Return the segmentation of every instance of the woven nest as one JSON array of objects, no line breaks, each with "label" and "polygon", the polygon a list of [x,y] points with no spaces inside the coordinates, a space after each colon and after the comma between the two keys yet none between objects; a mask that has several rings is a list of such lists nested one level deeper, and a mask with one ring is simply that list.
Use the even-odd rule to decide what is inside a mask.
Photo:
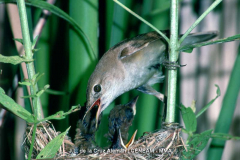
[{"label": "woven nest", "polygon": [[[132,146],[126,150],[124,149],[115,150],[109,149],[100,149],[98,148],[86,151],[86,152],[83,151],[82,153],[75,157],[67,157],[67,156],[56,158],[59,159],[63,159],[86,160],[95,160],[102,159],[111,160],[115,159],[128,160],[140,159],[145,160],[152,159],[167,160],[180,159],[182,151],[184,150],[184,143],[181,136],[180,135],[181,128],[178,124],[168,123],[164,123],[163,125],[163,129],[160,130],[152,133],[145,133],[144,135],[134,142]],[[86,156],[86,153],[91,153],[92,151],[92,154],[87,154]]]},{"label": "woven nest", "polygon": [[[53,125],[49,122],[45,122],[37,125],[35,141],[33,148],[32,157],[30,158],[36,158],[36,157],[45,146],[53,139],[60,134],[60,132],[56,132]],[[71,141],[71,138],[67,136],[64,137],[64,142],[61,146],[57,154],[57,156],[68,156],[73,154],[74,152],[74,145]],[[32,140],[33,124],[28,124],[24,136],[23,148],[25,151],[25,157],[27,160]]]},{"label": "woven nest", "polygon": [[[73,152],[75,147],[70,138],[66,136],[63,144],[60,148],[55,158],[61,160],[61,159],[68,160],[66,159],[77,160],[96,160],[100,159],[113,160],[113,159],[120,160],[130,160],[139,159],[146,160],[150,159],[169,160],[180,159],[182,153],[185,147],[181,135],[180,137],[181,128],[178,124],[172,123],[163,123],[162,129],[158,131],[151,133],[144,133],[144,135],[137,140],[127,149],[120,149],[116,150],[95,148],[81,153],[77,155]],[[42,123],[37,126],[36,139],[32,156],[32,158],[36,158],[38,154],[53,138],[60,134],[60,132],[56,132],[52,124],[48,122],[49,123]],[[33,125],[28,125],[25,136],[24,147],[26,154],[25,153],[26,159],[28,154],[30,145],[31,144]]]}]

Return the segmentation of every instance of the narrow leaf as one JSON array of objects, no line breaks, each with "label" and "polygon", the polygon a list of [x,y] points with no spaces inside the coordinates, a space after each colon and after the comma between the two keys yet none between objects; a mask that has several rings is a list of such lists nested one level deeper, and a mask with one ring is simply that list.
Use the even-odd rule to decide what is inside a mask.
[{"label": "narrow leaf", "polygon": [[17,82],[21,85],[31,86],[32,84],[29,82],[23,81],[25,82]]},{"label": "narrow leaf", "polygon": [[60,111],[56,113],[55,114],[45,118],[40,121],[42,122],[47,120],[56,119],[58,120],[63,119],[68,115],[74,112],[81,110],[81,106],[79,105],[77,106],[72,106],[72,107],[69,111],[64,113],[63,111]]},{"label": "narrow leaf", "polygon": [[14,65],[24,62],[31,62],[34,60],[28,60],[19,56],[3,56],[1,53],[0,55],[0,62],[5,63],[9,63]]},{"label": "narrow leaf", "polygon": [[44,74],[44,73],[41,74],[36,77],[34,84],[35,83],[36,84],[39,80]]},{"label": "narrow leaf", "polygon": [[64,112],[62,111],[60,111],[58,112],[53,115],[47,117],[40,121],[44,121],[54,119],[60,120],[65,118]]},{"label": "narrow leaf", "polygon": [[15,103],[15,101],[5,94],[4,90],[0,87],[0,102],[3,106],[3,108],[11,112],[17,116],[23,119],[29,123],[34,123],[34,118],[32,114],[30,113],[25,109],[21,106],[19,104]]},{"label": "narrow leaf", "polygon": [[39,73],[37,73],[31,78],[34,80],[38,77]]},{"label": "narrow leaf", "polygon": [[186,108],[182,103],[180,108],[181,110],[182,116],[186,129],[189,133],[192,133],[196,131],[197,126],[197,122],[196,117],[193,111],[190,107]]},{"label": "narrow leaf", "polygon": [[219,86],[215,84],[216,88],[217,86],[217,91],[216,92],[218,97],[222,95],[221,94],[220,87]]},{"label": "narrow leaf", "polygon": [[63,142],[64,138],[68,131],[69,131],[70,127],[66,130],[66,131],[62,133],[49,142],[44,148],[38,155],[36,158],[37,159],[43,159],[50,158],[54,158],[59,149]]},{"label": "narrow leaf", "polygon": [[211,139],[212,138],[223,140],[240,140],[240,137],[233,136],[225,133],[214,133],[211,135]]},{"label": "narrow leaf", "polygon": [[35,95],[30,95],[21,97],[22,98],[34,98],[38,96]]},{"label": "narrow leaf", "polygon": [[208,42],[198,43],[193,45],[189,45],[183,46],[179,48],[179,51],[188,51],[194,48],[198,48],[204,46],[215,44],[222,43],[230,42],[233,41],[240,40],[240,34],[237,35],[221,39],[209,41]]},{"label": "narrow leaf", "polygon": [[40,50],[40,48],[38,49],[32,49],[33,54],[34,53]]},{"label": "narrow leaf", "polygon": [[192,52],[194,48],[190,48],[183,51],[187,53],[192,53]]},{"label": "narrow leaf", "polygon": [[219,86],[215,84],[216,88],[217,86],[217,92],[216,90],[217,96],[213,99],[205,106],[200,110],[196,116],[196,118],[197,118],[209,108],[214,102],[221,94]]},{"label": "narrow leaf", "polygon": [[47,89],[45,92],[49,94],[56,95],[67,95],[70,93],[62,91],[58,91],[50,89]]},{"label": "narrow leaf", "polygon": [[39,36],[38,34],[34,39],[32,45],[32,51],[34,49]]},{"label": "narrow leaf", "polygon": [[51,86],[47,84],[47,85],[44,86],[44,88],[37,92],[36,97],[40,97],[45,91],[47,89]]},{"label": "narrow leaf", "polygon": [[23,39],[16,38],[12,39],[14,40],[21,43],[23,46]]}]

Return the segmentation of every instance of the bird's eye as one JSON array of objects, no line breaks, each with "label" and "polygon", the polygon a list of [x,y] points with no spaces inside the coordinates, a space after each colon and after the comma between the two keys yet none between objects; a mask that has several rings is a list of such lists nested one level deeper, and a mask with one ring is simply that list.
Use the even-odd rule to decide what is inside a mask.
[{"label": "bird's eye", "polygon": [[101,86],[99,84],[94,86],[94,91],[98,93],[99,92],[101,91]]}]

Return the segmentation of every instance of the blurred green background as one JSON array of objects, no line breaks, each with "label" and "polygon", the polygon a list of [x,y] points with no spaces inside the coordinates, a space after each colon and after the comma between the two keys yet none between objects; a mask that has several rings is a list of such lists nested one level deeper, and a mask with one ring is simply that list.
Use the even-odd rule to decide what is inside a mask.
[{"label": "blurred green background", "polygon": [[[66,21],[55,15],[50,15],[47,19],[46,23],[42,30],[37,47],[41,49],[34,54],[36,71],[44,74],[38,84],[41,89],[45,84],[50,84],[50,89],[63,92],[63,95],[44,94],[41,98],[41,103],[45,117],[61,110],[67,111],[74,105],[80,104],[84,105],[86,98],[86,92],[87,82],[98,61],[106,51],[117,43],[127,38],[151,31],[151,29],[110,0],[69,0],[61,1],[57,0],[55,5],[63,10],[71,16],[81,27],[91,42],[94,51],[94,55],[87,49],[82,37],[78,35]],[[212,46],[201,49],[197,49],[191,54],[181,53],[181,64],[188,64],[179,72],[178,91],[178,104],[182,103],[189,107],[193,99],[197,100],[197,111],[215,96],[215,83],[219,85],[223,96],[212,106],[210,110],[199,119],[198,131],[201,132],[207,129],[214,128],[217,118],[221,108],[222,100],[225,94],[229,78],[237,53],[238,41],[230,44]],[[160,128],[163,114],[163,104],[152,96],[143,94],[137,91],[130,91],[117,98],[104,112],[101,124],[96,137],[97,143],[101,146],[107,145],[104,135],[107,132],[108,114],[115,104],[125,104],[137,95],[140,96],[137,103],[137,114],[130,129],[130,136],[138,128],[137,139],[145,132],[153,131]],[[22,151],[20,147],[22,142],[25,123],[18,119],[13,115],[0,108],[0,160],[9,159],[24,159]],[[194,31],[196,32],[214,30],[220,30],[220,37],[226,37],[239,33],[240,2],[236,0],[222,2]],[[118,0],[150,22],[160,30],[169,30],[169,12],[170,0]],[[18,38],[19,32],[19,25],[12,22],[18,20],[17,12],[14,13],[9,5],[0,4],[0,53],[7,56],[18,54],[13,37]],[[26,93],[26,89],[16,85],[16,81],[23,79],[21,65],[16,66],[0,63],[0,85],[6,92],[10,96],[30,110],[29,102],[19,99],[23,92]],[[203,1],[193,0],[182,0],[180,12],[180,33],[184,33],[187,29],[194,21],[214,0]],[[54,120],[52,121],[57,131],[65,131],[70,125],[71,127],[69,134],[74,141],[75,127],[79,117],[82,111],[72,114],[65,119],[58,121]],[[29,24],[31,24],[32,33],[42,14],[42,10],[34,7],[28,7]],[[234,142],[226,148],[233,148],[224,152],[224,159],[234,160],[240,153],[234,150],[240,143]],[[236,136],[239,136],[239,125],[240,115],[239,108],[236,108],[231,129],[231,133]],[[166,94],[165,88],[167,88],[166,83],[154,85],[154,89]],[[202,159],[206,159],[206,152],[204,152],[197,158]],[[176,114],[177,119],[180,123],[180,115]],[[17,19],[13,19],[10,14],[14,15]],[[162,72],[166,73],[164,67]],[[238,105],[240,99],[238,95]]]}]

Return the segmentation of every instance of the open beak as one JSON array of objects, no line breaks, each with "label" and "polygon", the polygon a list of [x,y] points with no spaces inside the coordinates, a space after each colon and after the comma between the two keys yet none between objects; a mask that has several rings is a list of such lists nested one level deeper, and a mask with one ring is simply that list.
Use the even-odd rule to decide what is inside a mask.
[{"label": "open beak", "polygon": [[129,148],[134,142],[137,132],[137,130],[136,130],[129,141],[125,146],[127,148]]},{"label": "open beak", "polygon": [[136,104],[139,97],[140,96],[137,96],[129,102],[128,105],[132,107],[134,115],[136,115]]},{"label": "open beak", "polygon": [[84,116],[83,119],[84,119],[87,114],[93,107],[98,106],[98,109],[96,115],[96,127],[97,129],[99,117],[101,112],[101,103],[100,99],[101,98],[97,99],[87,111]]}]

